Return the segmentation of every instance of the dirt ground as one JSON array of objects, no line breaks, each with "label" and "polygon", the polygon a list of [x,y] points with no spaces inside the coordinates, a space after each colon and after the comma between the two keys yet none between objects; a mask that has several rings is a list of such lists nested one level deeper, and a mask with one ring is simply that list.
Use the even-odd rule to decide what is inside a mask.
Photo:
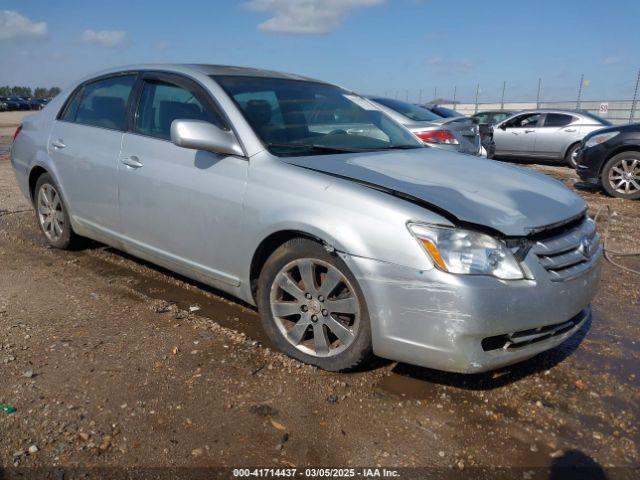
[{"label": "dirt ground", "polygon": [[[74,253],[46,248],[30,206],[17,189],[8,158],[9,132],[0,132],[0,403],[15,406],[15,413],[0,413],[0,479],[38,473],[38,478],[77,478],[57,468],[107,468],[104,479],[132,471],[170,475],[165,478],[187,478],[203,467],[223,467],[222,476],[231,479],[231,467],[424,467],[428,470],[403,470],[404,478],[441,478],[448,475],[483,476],[489,467],[502,467],[485,478],[575,478],[553,475],[560,467],[592,467],[582,478],[639,478],[638,425],[640,414],[640,277],[606,263],[592,322],[565,344],[526,362],[498,372],[473,376],[456,375],[380,360],[362,371],[346,374],[327,373],[287,358],[268,347],[258,325],[256,310],[213,290],[94,242]],[[610,250],[639,250],[640,203],[608,198],[599,192],[580,191],[594,215],[603,205],[612,208],[608,231]],[[573,188],[576,177],[569,168],[547,165],[524,165],[561,179]],[[617,259],[632,268],[640,268],[638,257]],[[604,212],[598,225],[602,234],[607,226]],[[97,476],[98,470],[81,470],[79,475]]]}]

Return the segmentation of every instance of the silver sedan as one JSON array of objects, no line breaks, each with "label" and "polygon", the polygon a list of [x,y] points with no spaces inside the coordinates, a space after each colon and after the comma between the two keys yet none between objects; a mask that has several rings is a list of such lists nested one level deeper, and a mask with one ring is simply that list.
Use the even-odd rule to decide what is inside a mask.
[{"label": "silver sedan", "polygon": [[381,110],[403,125],[428,146],[475,155],[482,155],[482,149],[478,126],[469,118],[464,116],[448,118],[441,117],[425,108],[395,99],[379,97],[367,97]]},{"label": "silver sedan", "polygon": [[25,119],[16,135],[10,156],[20,188],[33,203],[42,233],[51,247],[70,248],[81,236],[95,239],[209,285],[257,306],[270,341],[288,355],[332,371],[354,368],[374,355],[458,373],[484,371],[526,359],[563,342],[587,321],[599,281],[601,249],[593,221],[588,218],[584,201],[555,180],[520,168],[423,146],[413,135],[363,97],[334,85],[289,74],[243,68],[199,65],[147,65],[108,70],[85,79],[53,99],[42,111]]},{"label": "silver sedan", "polygon": [[558,160],[562,160],[572,167],[576,168],[577,151],[583,138],[592,132],[610,125],[608,121],[588,112],[567,110],[547,110],[542,109],[522,111],[501,122],[494,127],[493,138],[496,156],[523,156]]}]

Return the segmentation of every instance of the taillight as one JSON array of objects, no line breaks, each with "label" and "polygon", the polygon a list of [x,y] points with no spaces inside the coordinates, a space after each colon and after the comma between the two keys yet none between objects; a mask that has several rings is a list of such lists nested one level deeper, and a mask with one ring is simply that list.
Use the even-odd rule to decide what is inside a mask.
[{"label": "taillight", "polygon": [[16,142],[15,141],[17,137],[21,131],[22,129],[22,125],[19,125],[16,130],[13,137],[12,142]]},{"label": "taillight", "polygon": [[424,142],[428,143],[441,144],[448,144],[455,145],[459,144],[458,140],[454,137],[452,133],[446,130],[437,130],[433,131],[417,132],[415,134],[418,138]]}]

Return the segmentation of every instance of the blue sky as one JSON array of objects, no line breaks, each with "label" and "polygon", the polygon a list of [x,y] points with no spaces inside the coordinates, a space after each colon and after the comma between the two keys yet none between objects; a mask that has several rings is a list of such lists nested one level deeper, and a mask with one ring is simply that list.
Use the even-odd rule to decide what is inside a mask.
[{"label": "blue sky", "polygon": [[0,84],[54,85],[65,86],[84,75],[105,67],[142,62],[196,62],[254,66],[298,73],[344,85],[363,93],[384,94],[417,100],[421,88],[424,101],[432,98],[436,87],[440,96],[451,98],[456,85],[458,100],[473,101],[477,81],[481,87],[480,101],[499,100],[503,79],[507,82],[506,100],[534,100],[539,76],[543,78],[542,100],[575,99],[581,72],[588,81],[582,98],[629,99],[633,94],[636,75],[640,66],[640,0],[533,0],[529,1],[357,0],[152,0],[59,0],[50,2],[30,0],[0,0]]}]

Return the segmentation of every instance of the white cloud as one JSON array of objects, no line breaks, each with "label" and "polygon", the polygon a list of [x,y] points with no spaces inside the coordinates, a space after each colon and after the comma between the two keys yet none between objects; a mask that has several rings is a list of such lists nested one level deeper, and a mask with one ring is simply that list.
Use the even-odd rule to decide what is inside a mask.
[{"label": "white cloud", "polygon": [[87,29],[82,34],[81,39],[84,43],[97,45],[109,48],[114,48],[124,46],[127,39],[127,34],[125,31],[115,30],[97,30]]},{"label": "white cloud", "polygon": [[612,56],[608,56],[603,59],[603,64],[607,65],[611,65],[618,64],[622,62],[622,60],[620,57]]},{"label": "white cloud", "polygon": [[0,12],[0,40],[9,40],[21,38],[40,38],[46,36],[48,29],[46,22],[35,22],[15,11],[9,10],[4,10]]},{"label": "white cloud", "polygon": [[387,0],[250,0],[244,3],[244,7],[249,10],[261,12],[269,12],[273,17],[259,24],[258,29],[266,31],[299,34],[321,34],[326,33],[338,27],[351,10],[376,6],[385,2]]}]

